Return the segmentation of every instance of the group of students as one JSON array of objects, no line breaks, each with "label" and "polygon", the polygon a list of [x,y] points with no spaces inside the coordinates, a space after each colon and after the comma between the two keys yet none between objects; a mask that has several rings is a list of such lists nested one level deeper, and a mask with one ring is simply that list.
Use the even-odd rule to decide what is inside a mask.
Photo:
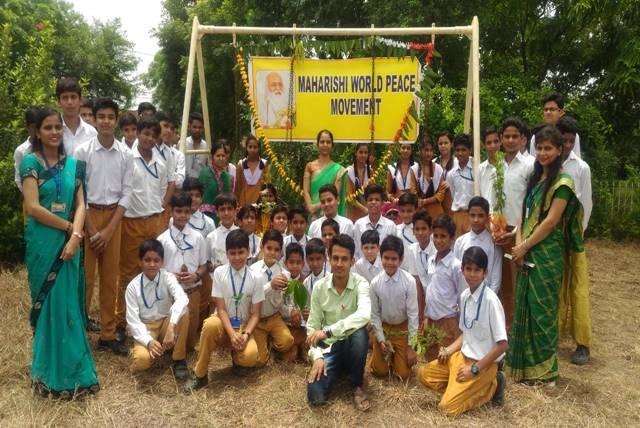
[{"label": "group of students", "polygon": [[[146,370],[163,355],[171,353],[173,373],[189,392],[207,386],[210,355],[218,348],[230,348],[234,373],[241,375],[270,361],[272,353],[286,362],[313,361],[307,378],[309,403],[325,403],[333,383],[346,372],[357,408],[365,410],[371,406],[362,387],[370,343],[372,375],[410,378],[417,361],[415,347],[429,330],[442,337],[426,351],[430,362],[416,368],[417,378],[426,386],[444,393],[439,408],[453,416],[491,401],[502,403],[506,380],[502,367],[513,308],[515,268],[527,270],[525,253],[546,237],[536,235],[537,226],[558,215],[546,208],[529,228],[526,221],[536,211],[526,198],[534,187],[529,176],[549,171],[522,153],[524,126],[518,119],[506,119],[499,131],[489,129],[482,135],[488,158],[480,172],[482,196],[474,196],[470,136],[442,134],[438,141],[441,157],[433,162],[433,148],[427,137],[420,142],[421,163],[412,163],[412,145],[402,145],[398,164],[389,166],[387,188],[369,181],[369,151],[357,146],[351,170],[338,167],[330,158],[333,136],[326,129],[318,134],[319,159],[305,167],[305,206],[283,206],[269,180],[267,160],[261,158],[258,140],[251,136],[245,141],[246,157],[235,166],[229,162],[229,147],[219,140],[210,147],[210,155],[183,155],[175,146],[177,139],[173,119],[147,103],[140,106],[138,116],[120,111],[110,98],[92,101],[93,128],[80,117],[81,91],[75,79],[60,79],[56,92],[62,113],[46,108],[27,112],[30,138],[16,150],[16,181],[25,195],[27,263],[33,304],[31,318],[34,335],[32,381],[38,393],[64,397],[98,390],[98,381],[84,329],[99,331],[98,347],[129,358],[134,371]],[[505,153],[504,191],[506,221],[515,230],[496,240],[490,231],[490,217],[495,201],[495,156],[501,145]],[[507,361],[516,380],[555,380],[558,361],[544,357],[545,372],[522,356]],[[543,129],[536,147],[540,159],[563,135],[565,151],[577,134],[574,121]],[[529,324],[535,313],[518,294],[512,334],[526,336],[537,327]],[[192,113],[187,148],[209,150],[202,136],[203,116]],[[306,306],[297,307],[289,289],[293,279],[301,282],[309,294]],[[99,280],[99,323],[88,318],[97,269]],[[364,196],[344,209],[344,191],[362,187]],[[576,364],[588,361],[589,337],[578,341]],[[185,357],[196,350],[196,363],[190,371]],[[444,137],[452,141],[456,156],[439,141]],[[71,321],[72,327],[61,330],[57,320]],[[583,226],[581,222],[574,251],[579,249]],[[541,204],[545,205],[550,187],[545,184]],[[585,306],[580,302],[567,295],[573,308]],[[571,155],[565,158],[582,167],[583,161]],[[124,139],[114,137],[118,122]],[[513,262],[503,259],[504,252],[512,254]],[[134,346],[127,346],[127,327]]]}]

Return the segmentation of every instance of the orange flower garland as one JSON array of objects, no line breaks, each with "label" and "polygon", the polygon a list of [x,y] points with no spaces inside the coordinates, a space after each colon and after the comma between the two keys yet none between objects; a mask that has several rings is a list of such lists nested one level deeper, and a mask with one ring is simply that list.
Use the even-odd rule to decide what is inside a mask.
[{"label": "orange flower garland", "polygon": [[[287,174],[284,167],[274,152],[266,135],[259,119],[255,101],[251,95],[249,82],[245,64],[242,54],[243,51],[241,47],[236,56],[248,103],[251,110],[253,122],[259,137],[262,139],[265,149],[269,157],[283,179],[291,188],[295,192],[303,197],[303,189],[291,178]],[[381,173],[386,170],[386,166],[390,159],[402,136],[403,131],[407,129],[409,117],[415,108],[415,104],[413,99],[404,115],[399,128],[393,138],[392,144],[388,146],[382,159],[369,178],[369,182],[374,182]],[[360,196],[364,193],[364,187],[354,191],[346,196],[346,201],[351,202]]]}]

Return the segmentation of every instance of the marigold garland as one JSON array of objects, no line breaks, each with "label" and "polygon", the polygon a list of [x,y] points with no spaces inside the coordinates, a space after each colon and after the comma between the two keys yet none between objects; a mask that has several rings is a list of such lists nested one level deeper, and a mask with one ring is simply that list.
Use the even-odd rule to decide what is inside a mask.
[{"label": "marigold garland", "polygon": [[[304,195],[303,190],[286,172],[284,167],[274,152],[266,135],[259,119],[255,101],[252,96],[250,89],[249,81],[243,56],[243,49],[239,48],[236,58],[239,68],[242,81],[245,89],[245,93],[252,115],[252,120],[259,137],[262,139],[264,147],[272,163],[276,168],[283,179],[291,188],[295,192],[302,196]],[[415,102],[412,100],[409,107],[404,115],[399,128],[394,136],[392,143],[388,146],[382,159],[369,178],[369,182],[374,182],[382,171],[386,170],[386,166],[404,133],[410,127],[409,120],[409,116],[415,116]],[[364,193],[364,188],[360,188],[346,196],[346,201],[351,202],[360,196]]]}]

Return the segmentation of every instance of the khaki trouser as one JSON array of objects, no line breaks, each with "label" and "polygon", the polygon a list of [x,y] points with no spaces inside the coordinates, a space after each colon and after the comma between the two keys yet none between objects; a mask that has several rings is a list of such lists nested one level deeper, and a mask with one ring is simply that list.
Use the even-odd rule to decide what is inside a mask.
[{"label": "khaki trouser", "polygon": [[[96,276],[96,264],[98,269],[99,285],[100,335],[101,340],[114,340],[116,325],[116,300],[120,270],[121,224],[118,224],[109,243],[99,255],[95,254],[90,245],[89,236],[85,236],[85,244],[84,265],[86,276],[86,303],[87,313],[89,313],[92,299]],[[95,227],[100,231],[107,226],[116,212],[116,208],[108,210],[100,210],[89,207],[87,213]]]},{"label": "khaki trouser", "polygon": [[[202,378],[207,375],[209,363],[210,355],[219,347],[231,348],[231,342],[222,322],[218,316],[214,314],[207,318],[204,322],[200,336],[198,356],[194,370],[195,375]],[[234,364],[243,367],[255,367],[257,362],[258,353],[255,339],[251,336],[248,340],[245,347],[242,351],[232,351],[232,357]]]},{"label": "khaki trouser", "polygon": [[272,340],[272,345],[277,352],[284,353],[290,350],[294,343],[294,339],[288,327],[284,322],[280,314],[276,313],[268,317],[262,318],[257,325],[254,335],[258,349],[258,365],[264,365],[270,360],[269,342],[268,340],[270,336]]},{"label": "khaki trouser", "polygon": [[307,336],[306,333],[306,327],[296,326],[288,326],[289,330],[293,337],[293,346],[289,350],[282,353],[282,359],[289,362],[293,362],[297,360],[304,360],[305,354],[305,344]]},{"label": "khaki trouser", "polygon": [[[186,357],[186,344],[189,325],[189,316],[187,312],[181,316],[175,329],[177,337],[172,354],[172,359],[175,361],[184,360]],[[146,346],[138,342],[135,342],[131,351],[132,365],[132,369],[138,371],[148,369],[151,365],[153,360]],[[150,335],[156,340],[162,343],[164,336],[169,325],[170,317],[165,318],[145,324]]]},{"label": "khaki trouser", "polygon": [[456,239],[460,236],[470,231],[470,222],[467,210],[460,210],[452,212],[452,216],[453,220],[456,225],[456,233],[455,237]]},{"label": "khaki trouser", "polygon": [[487,403],[494,395],[497,385],[496,377],[497,369],[497,364],[493,363],[468,381],[460,383],[456,379],[458,370],[462,367],[473,364],[475,360],[466,358],[459,350],[449,357],[447,363],[442,364],[436,359],[427,364],[420,366],[417,371],[417,378],[428,388],[444,393],[439,404],[440,410],[449,416],[456,416]]},{"label": "khaki trouser", "polygon": [[207,272],[203,277],[201,286],[200,287],[200,294],[199,317],[199,322],[197,328],[199,329],[212,312],[210,305],[212,297],[211,298],[212,286],[212,280],[211,275]]},{"label": "khaki trouser", "polygon": [[434,344],[427,350],[426,355],[427,360],[430,361],[438,356],[440,346],[447,346],[453,343],[461,334],[458,323],[458,317],[455,316],[450,318],[444,318],[437,320],[433,320],[427,317],[426,320],[426,326],[434,325],[444,332],[444,336],[439,344]]},{"label": "khaki trouser", "polygon": [[[400,376],[403,380],[407,380],[412,375],[412,369],[407,363],[407,357],[409,349],[408,338],[408,334],[402,335],[395,335],[385,338],[392,344],[394,351],[390,362],[386,361],[378,340],[374,336],[373,345],[373,352],[370,364],[371,371],[373,375],[381,377],[388,376],[390,371]],[[384,323],[382,325],[385,335],[389,332],[403,332],[408,333],[408,321],[395,325]]]},{"label": "khaki trouser", "polygon": [[116,312],[116,324],[125,326],[125,295],[126,289],[131,280],[140,272],[139,263],[139,248],[143,241],[147,239],[156,239],[164,229],[161,229],[160,214],[156,214],[152,216],[143,218],[123,218],[121,225],[120,264],[120,278],[117,297]]},{"label": "khaki trouser", "polygon": [[198,335],[198,331],[200,323],[200,314],[201,286],[196,287],[185,291],[189,299],[188,310],[190,321],[187,338],[187,350],[193,350],[199,338]]}]

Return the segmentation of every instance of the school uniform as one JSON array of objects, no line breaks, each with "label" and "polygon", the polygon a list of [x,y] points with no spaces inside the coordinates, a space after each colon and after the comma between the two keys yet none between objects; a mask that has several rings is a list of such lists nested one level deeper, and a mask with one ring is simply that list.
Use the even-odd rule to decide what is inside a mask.
[{"label": "school uniform", "polygon": [[[238,205],[241,206],[249,205],[257,203],[260,195],[261,187],[268,169],[268,163],[266,159],[261,158],[253,171],[249,166],[246,157],[238,162],[236,170],[241,172],[237,176],[237,181],[234,190],[238,201]],[[248,168],[244,168],[245,162],[247,167]]]},{"label": "school uniform", "polygon": [[231,192],[235,192],[236,185],[237,181],[237,170],[236,166],[232,163],[228,163],[227,167],[231,180]]},{"label": "school uniform", "polygon": [[28,137],[24,142],[17,147],[14,152],[14,167],[15,171],[14,180],[21,193],[23,191],[22,184],[22,179],[20,176],[20,165],[22,161],[26,155],[32,153],[32,143]]},{"label": "school uniform", "polygon": [[[133,156],[130,150],[119,141],[114,140],[110,148],[105,148],[95,137],[75,148],[75,158],[86,162],[86,180],[85,184],[87,209],[86,215],[99,232],[111,222],[119,206],[127,210],[130,206],[133,188]],[[100,339],[106,341],[114,339],[116,327],[116,305],[120,272],[122,221],[120,221],[115,229],[109,242],[99,255],[92,250],[89,233],[84,237],[84,264],[86,284],[86,307],[88,312],[90,308],[96,276],[96,267],[98,267],[99,277]]]},{"label": "school uniform", "polygon": [[[264,289],[258,277],[246,265],[238,271],[226,264],[217,268],[213,275],[213,282],[212,297],[223,299],[228,316],[235,331],[239,331],[241,326],[245,327],[251,316],[251,305],[264,302]],[[206,319],[203,325],[200,337],[198,357],[194,369],[194,374],[201,378],[207,375],[210,356],[219,346],[231,349],[231,342],[221,320],[216,313]],[[248,339],[245,347],[242,351],[232,352],[232,357],[234,364],[243,367],[254,367],[257,362],[258,352],[253,333]]]},{"label": "school uniform", "polygon": [[490,208],[490,212],[492,212],[496,202],[496,195],[494,187],[496,176],[496,171],[495,166],[491,164],[488,160],[484,160],[480,165],[478,173],[479,177],[480,187],[480,196],[486,199],[489,203]]},{"label": "school uniform", "polygon": [[173,146],[170,147],[175,163],[175,168],[174,172],[175,178],[175,184],[177,189],[181,189],[186,176],[186,163],[185,156],[179,149]]},{"label": "school uniform", "polygon": [[309,269],[308,265],[306,261],[306,246],[310,238],[305,234],[299,240],[292,234],[288,234],[290,235],[285,236],[283,241],[283,245],[281,262],[285,262],[284,261],[286,254],[286,249],[288,245],[292,243],[296,243],[300,245],[305,253],[305,255],[303,258],[303,262],[304,264],[302,272],[302,276],[305,277],[309,274]]},{"label": "school uniform", "polygon": [[62,121],[63,129],[63,142],[66,155],[70,157],[75,157],[75,150],[83,143],[88,141],[92,138],[97,136],[97,132],[95,128],[87,123],[79,116],[79,125],[75,132],[72,132],[65,122],[63,117]]},{"label": "school uniform", "polygon": [[405,256],[409,263],[406,270],[415,277],[418,277],[423,288],[427,285],[429,280],[428,265],[429,258],[437,253],[437,251],[431,239],[424,250],[417,241],[409,246],[407,254]]},{"label": "school uniform", "polygon": [[[353,238],[354,238],[354,223],[349,219],[340,215],[336,214],[332,219],[336,221],[339,225],[339,231],[341,234],[345,234]],[[322,224],[327,218],[324,214],[323,216],[313,221],[310,225],[308,231],[308,238],[317,238],[322,239],[321,228]]]},{"label": "school uniform", "polygon": [[437,203],[432,203],[422,206],[434,220],[444,213],[444,209],[442,203],[446,195],[446,191],[438,192],[440,185],[445,179],[445,172],[439,163],[432,162],[431,164],[433,172],[433,176],[429,178],[421,163],[416,162],[411,168],[416,181],[416,191],[421,200],[435,196]]},{"label": "school uniform", "polygon": [[208,235],[216,229],[215,222],[208,216],[198,210],[193,213],[190,218],[188,224],[190,228],[201,234],[202,237],[206,239]]},{"label": "school uniform", "polygon": [[292,335],[284,321],[280,312],[284,304],[284,290],[274,290],[271,285],[271,280],[276,276],[282,273],[289,274],[278,261],[271,266],[267,266],[263,259],[252,265],[250,269],[258,279],[259,283],[263,285],[265,299],[261,309],[260,320],[254,332],[254,335],[258,350],[258,365],[263,366],[268,362],[270,357],[269,344],[269,337],[271,337],[271,344],[274,349],[281,353],[285,353],[290,350],[294,343],[294,339]]},{"label": "school uniform", "polygon": [[361,249],[361,235],[367,230],[375,230],[378,232],[381,243],[387,235],[392,235],[396,236],[396,224],[391,220],[381,215],[375,225],[371,220],[369,215],[368,215],[357,220],[354,226],[354,238],[356,250],[356,258],[360,258],[362,256]]},{"label": "school uniform", "polygon": [[[198,178],[200,172],[207,164],[209,155],[205,153],[206,154],[189,154],[185,155],[186,177]],[[203,139],[200,140],[198,147],[194,147],[193,137],[189,136],[186,139],[186,150],[193,150],[195,149],[200,150],[208,150],[208,143]]]},{"label": "school uniform", "polygon": [[[207,261],[207,253],[206,241],[198,232],[193,230],[187,224],[181,231],[172,225],[156,239],[162,243],[164,249],[163,268],[174,274],[185,270],[191,273],[196,273],[200,266],[205,265]],[[188,308],[190,323],[187,342],[187,347],[190,351],[194,347],[197,341],[197,330],[200,325],[200,304],[201,298],[208,300],[208,295],[205,296],[201,295],[201,289],[202,281],[198,281],[194,284],[181,286],[189,298]]]},{"label": "school uniform", "polygon": [[378,254],[373,264],[367,258],[363,256],[357,260],[354,266],[353,271],[361,276],[367,280],[370,284],[374,278],[383,271],[381,259],[379,254]]},{"label": "school uniform", "polygon": [[116,319],[118,325],[124,325],[125,319],[125,308],[124,297],[126,286],[139,271],[138,260],[138,251],[141,244],[145,239],[155,239],[165,229],[161,215],[163,211],[163,199],[170,173],[165,163],[161,161],[159,153],[154,149],[149,164],[144,160],[137,147],[132,151],[133,161],[133,171],[131,175],[132,190],[128,206],[121,223],[120,264],[120,274],[119,289],[116,308]]},{"label": "school uniform", "polygon": [[[393,275],[383,272],[376,276],[371,283],[370,287],[371,307],[371,324],[375,338],[373,342],[373,352],[371,362],[372,373],[377,376],[387,376],[390,370],[405,380],[409,378],[412,372],[411,368],[407,363],[407,356],[410,344],[414,342],[416,337],[419,323],[416,281],[411,275],[402,269],[398,269]],[[387,362],[379,344],[387,340],[392,344],[394,351],[391,361]],[[385,337],[390,332],[406,332],[409,334],[396,335]]]},{"label": "school uniform", "polygon": [[588,224],[592,210],[593,204],[592,198],[591,171],[589,165],[577,156],[574,152],[570,152],[569,156],[563,163],[564,172],[571,176],[575,185],[576,195],[583,207],[583,223],[582,221],[583,230],[587,229]]},{"label": "school uniform", "polygon": [[[441,346],[447,346],[455,341],[461,332],[458,327],[459,301],[460,294],[468,286],[462,275],[461,264],[455,257],[452,251],[441,259],[437,261],[437,253],[428,259],[427,282],[422,284],[425,290],[426,306],[425,312],[427,325],[435,325],[444,331],[445,335],[441,342]],[[429,358],[438,354],[436,347],[432,346],[428,353]]]},{"label": "school uniform", "polygon": [[473,364],[485,357],[498,342],[507,340],[504,312],[498,296],[484,283],[472,293],[469,288],[463,291],[460,300],[462,311],[460,318],[459,327],[462,332],[462,350],[453,353],[445,364],[441,364],[437,359],[418,368],[417,375],[418,379],[429,388],[444,393],[439,404],[439,409],[449,416],[457,416],[467,411],[481,406],[491,400],[497,387],[496,375],[497,371],[497,363],[504,357],[504,353],[497,360],[466,382],[455,382],[455,374],[464,366]]},{"label": "school uniform", "polygon": [[308,292],[309,300],[311,296],[314,288],[314,285],[318,283],[318,281],[325,277],[328,273],[326,269],[323,268],[317,275],[312,272],[305,278],[303,283]]},{"label": "school uniform", "polygon": [[226,238],[229,232],[238,228],[234,223],[228,228],[221,224],[215,230],[208,235],[206,239],[209,252],[209,259],[213,265],[214,269],[218,266],[228,263],[226,252]]},{"label": "school uniform", "polygon": [[469,248],[475,246],[482,248],[486,254],[488,259],[488,266],[485,282],[497,295],[501,287],[503,252],[501,248],[496,245],[489,231],[485,229],[479,234],[471,231],[459,237],[456,241],[453,248],[453,252],[456,259],[462,262],[464,252]]},{"label": "school uniform", "polygon": [[[302,318],[299,324],[293,324],[290,318],[293,311],[302,311],[296,305],[291,294],[284,294],[284,303],[281,308],[280,312],[294,340],[293,345],[290,349],[282,354],[283,361],[293,362],[304,357],[304,349],[307,336],[306,335],[306,321]],[[302,283],[305,277],[301,274],[296,278],[291,278],[288,274],[289,280],[296,279]],[[308,293],[306,307],[308,307],[310,300],[310,293]]]},{"label": "school uniform", "polygon": [[126,289],[126,315],[128,330],[135,341],[131,353],[133,370],[145,370],[151,366],[153,360],[147,347],[152,340],[158,340],[161,344],[169,324],[175,324],[176,341],[172,353],[173,361],[184,360],[186,356],[186,346],[189,322],[189,315],[187,310],[188,298],[173,274],[162,268],[152,281],[142,273],[138,274],[128,285]]},{"label": "school uniform", "polygon": [[256,262],[260,259],[261,251],[261,237],[256,234],[257,233],[252,233],[249,237],[249,246],[250,254],[246,264],[249,266]]},{"label": "school uniform", "polygon": [[456,237],[469,231],[470,224],[467,214],[469,202],[474,195],[474,179],[472,165],[473,159],[470,157],[466,165],[462,168],[459,163],[453,168],[447,176],[447,180],[449,184],[452,197],[452,203],[451,207],[453,219],[456,225]]},{"label": "school uniform", "polygon": [[[395,184],[395,192],[392,193],[390,192],[390,196],[395,198],[399,197],[402,193],[411,192],[412,180],[411,168],[414,164],[410,164],[405,175],[402,174],[402,169],[396,165],[398,164],[387,164],[388,173]],[[391,191],[391,189],[387,190]]]},{"label": "school uniform", "polygon": [[[192,214],[188,223],[189,227],[197,232],[202,236],[205,243],[206,253],[206,260],[210,260],[210,251],[209,246],[206,240],[207,236],[216,229],[215,223],[213,219],[198,210]],[[200,306],[199,315],[200,325],[209,316],[210,310],[210,299],[212,284],[211,276],[207,274],[202,279],[202,283],[200,293]]]},{"label": "school uniform", "polygon": [[[165,163],[169,176],[167,183],[161,188],[161,195],[163,199],[167,192],[169,184],[176,182],[176,163],[175,154],[168,145],[163,142],[153,148],[160,154],[160,161]],[[163,230],[168,227],[171,215],[169,210],[163,210],[162,217],[162,226]]]},{"label": "school uniform", "polygon": [[409,246],[417,241],[413,231],[413,223],[403,224],[396,225],[396,235],[402,240],[404,248],[404,254],[401,266],[400,267],[405,270],[408,270],[410,263],[407,257],[408,250]]}]

